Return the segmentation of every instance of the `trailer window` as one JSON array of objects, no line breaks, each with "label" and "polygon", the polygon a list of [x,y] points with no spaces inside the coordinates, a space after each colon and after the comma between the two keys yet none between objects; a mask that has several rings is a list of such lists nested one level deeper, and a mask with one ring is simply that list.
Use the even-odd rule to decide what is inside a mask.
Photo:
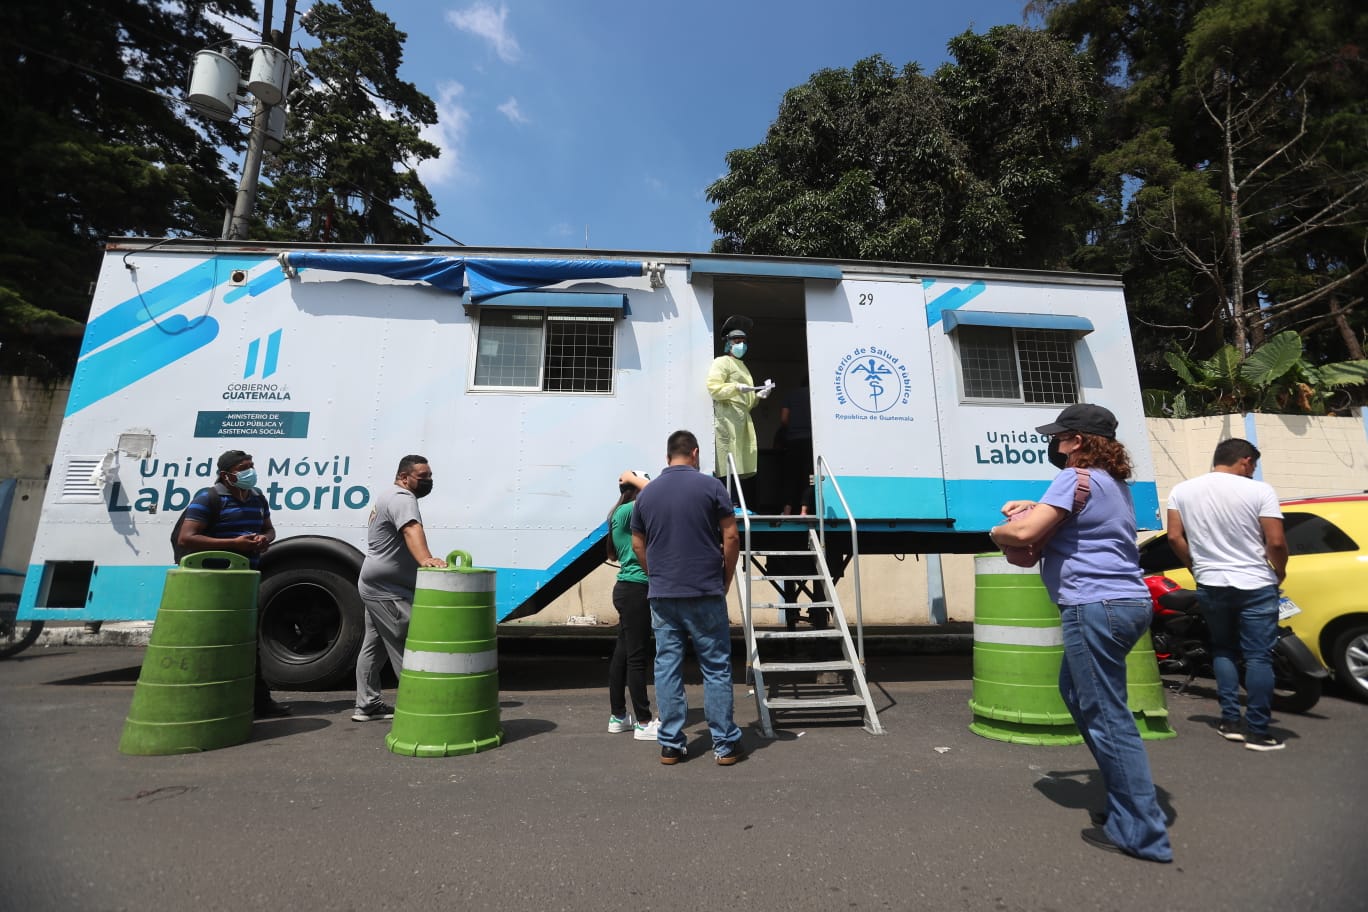
[{"label": "trailer window", "polygon": [[1078,400],[1073,333],[1067,331],[964,325],[956,330],[965,398],[1047,404],[1071,404]]},{"label": "trailer window", "polygon": [[473,384],[476,388],[608,393],[612,391],[616,319],[611,313],[501,310],[489,309],[480,314]]}]

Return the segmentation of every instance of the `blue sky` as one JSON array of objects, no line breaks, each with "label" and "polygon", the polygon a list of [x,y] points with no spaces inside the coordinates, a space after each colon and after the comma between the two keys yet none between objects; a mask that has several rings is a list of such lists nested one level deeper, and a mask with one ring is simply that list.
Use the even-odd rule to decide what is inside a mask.
[{"label": "blue sky", "polygon": [[846,67],[877,52],[897,67],[915,60],[928,73],[947,59],[946,41],[967,29],[980,32],[999,24],[1021,24],[1025,0],[961,0],[949,4],[903,0],[850,0],[842,4],[813,0],[693,0],[687,3],[629,3],[618,0],[521,0],[441,4],[375,0],[408,36],[401,75],[437,101],[442,120],[427,136],[443,148],[442,158],[419,168],[441,211],[435,227],[466,244],[685,252],[707,251],[714,238],[704,189],[726,171],[726,153],[762,142],[784,92],[826,67]]}]

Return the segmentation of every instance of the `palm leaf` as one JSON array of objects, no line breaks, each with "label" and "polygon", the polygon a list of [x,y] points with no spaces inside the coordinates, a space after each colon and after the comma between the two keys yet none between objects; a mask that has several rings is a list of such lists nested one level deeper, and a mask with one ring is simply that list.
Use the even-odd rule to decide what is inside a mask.
[{"label": "palm leaf", "polygon": [[1368,360],[1355,360],[1332,363],[1320,366],[1317,370],[1321,384],[1324,388],[1334,388],[1368,383]]},{"label": "palm leaf", "polygon": [[1237,386],[1242,358],[1233,345],[1226,344],[1210,358],[1200,363],[1203,371],[1214,381],[1224,388],[1234,390]]},{"label": "palm leaf", "polygon": [[1260,388],[1268,387],[1291,371],[1302,356],[1303,348],[1301,337],[1295,331],[1284,331],[1271,338],[1246,358],[1240,368],[1240,377],[1247,383]]}]

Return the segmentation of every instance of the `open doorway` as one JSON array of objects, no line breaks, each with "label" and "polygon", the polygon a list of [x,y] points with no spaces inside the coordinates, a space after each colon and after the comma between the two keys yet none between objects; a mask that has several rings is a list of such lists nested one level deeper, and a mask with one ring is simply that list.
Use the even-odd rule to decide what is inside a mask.
[{"label": "open doorway", "polygon": [[[778,514],[795,495],[787,490],[786,435],[782,430],[781,417],[787,405],[792,420],[801,420],[801,415],[810,415],[810,400],[804,284],[803,280],[718,276],[714,285],[714,357],[723,354],[723,326],[730,317],[741,316],[751,320],[745,363],[756,385],[772,379],[776,388],[771,396],[759,402],[751,414],[759,448],[757,474],[746,490],[747,504],[755,513]],[[790,504],[795,513],[799,505]]]}]

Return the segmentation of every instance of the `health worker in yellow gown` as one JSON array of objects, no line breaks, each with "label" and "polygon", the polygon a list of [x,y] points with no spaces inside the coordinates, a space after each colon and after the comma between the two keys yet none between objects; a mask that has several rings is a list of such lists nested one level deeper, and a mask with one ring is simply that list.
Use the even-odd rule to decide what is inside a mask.
[{"label": "health worker in yellow gown", "polygon": [[715,445],[715,474],[724,479],[728,473],[727,455],[733,456],[739,477],[745,479],[756,474],[758,459],[757,437],[750,413],[760,399],[767,398],[774,386],[771,380],[762,386],[754,386],[750,372],[742,360],[747,352],[747,334],[737,328],[727,334],[724,344],[724,354],[714,359],[707,376],[707,389],[713,401]]}]

